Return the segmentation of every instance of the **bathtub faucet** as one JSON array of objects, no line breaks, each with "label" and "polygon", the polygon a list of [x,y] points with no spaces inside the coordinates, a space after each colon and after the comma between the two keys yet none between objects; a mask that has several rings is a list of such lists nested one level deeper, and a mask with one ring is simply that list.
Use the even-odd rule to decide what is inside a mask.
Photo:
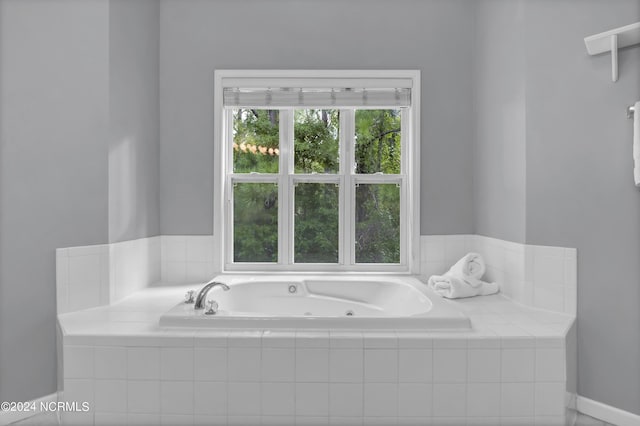
[{"label": "bathtub faucet", "polygon": [[230,288],[226,284],[219,282],[211,281],[205,285],[199,292],[196,298],[195,304],[194,308],[195,310],[204,309],[204,304],[205,298],[209,290],[216,286],[221,286],[224,291],[228,291]]}]

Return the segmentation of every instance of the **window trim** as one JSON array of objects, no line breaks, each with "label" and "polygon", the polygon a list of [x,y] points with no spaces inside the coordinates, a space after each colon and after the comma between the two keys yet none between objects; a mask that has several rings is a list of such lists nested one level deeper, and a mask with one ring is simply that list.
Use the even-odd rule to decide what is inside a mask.
[{"label": "window trim", "polygon": [[[222,272],[246,273],[267,272],[290,273],[312,272],[316,273],[333,272],[419,273],[420,255],[420,70],[214,70],[214,242],[214,261]],[[350,259],[355,261],[355,254],[349,239],[342,236],[355,233],[355,218],[349,215],[349,220],[342,220],[339,230],[340,252],[338,264],[311,263],[307,264],[267,263],[234,263],[232,259],[232,192],[231,179],[227,182],[226,175],[232,151],[226,144],[231,123],[223,121],[224,114],[223,93],[224,87],[240,87],[246,82],[264,87],[275,82],[284,86],[292,80],[306,83],[308,87],[354,85],[358,87],[379,87],[386,82],[410,82],[412,92],[410,109],[403,110],[402,129],[402,140],[401,175],[394,175],[404,182],[401,186],[400,229],[401,259],[399,264],[350,264]],[[347,203],[340,203],[339,217],[345,218],[345,210],[355,203],[355,182],[375,182],[381,180],[389,181],[389,176],[343,174],[344,161],[340,161],[340,174],[331,176],[289,176],[281,174],[268,176],[251,174],[246,179],[254,182],[258,179],[279,183],[283,179],[308,179],[319,182],[323,179],[340,178],[340,197]],[[286,185],[279,185],[279,204],[287,208],[279,208],[278,252],[280,259],[293,260],[293,255],[289,250],[293,245],[293,233],[285,232],[293,222],[293,197],[284,189]],[[287,114],[286,128],[280,128],[280,168],[287,162],[293,164],[292,154],[282,142],[293,135],[293,114]],[[340,147],[340,158],[348,158],[348,165],[353,164],[352,143],[342,143]],[[341,137],[353,134],[352,121],[341,114],[340,133],[345,132]]]}]

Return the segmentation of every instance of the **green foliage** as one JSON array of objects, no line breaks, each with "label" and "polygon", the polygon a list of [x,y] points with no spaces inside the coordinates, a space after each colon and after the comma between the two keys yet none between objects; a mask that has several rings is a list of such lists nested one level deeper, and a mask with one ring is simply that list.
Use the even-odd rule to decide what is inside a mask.
[{"label": "green foliage", "polygon": [[267,173],[278,173],[279,149],[279,110],[272,110],[239,109],[233,112],[233,164],[235,173],[248,173],[252,172]]},{"label": "green foliage", "polygon": [[361,184],[356,189],[356,263],[400,263],[400,224],[399,220],[400,202],[400,190],[395,184]]},{"label": "green foliage", "polygon": [[380,172],[386,174],[400,174],[401,146],[400,142],[401,120],[400,110],[357,110],[355,116],[356,138],[355,156],[356,166],[356,173],[367,174]]},{"label": "green foliage", "polygon": [[[338,230],[339,226],[339,188],[332,184],[301,183],[295,188],[294,235],[295,263],[337,263],[339,252]],[[236,262],[277,262],[278,241],[277,186],[273,184],[253,183],[238,183],[234,190],[234,258]],[[398,263],[400,258],[399,229],[400,190],[394,184],[369,185],[362,184],[356,189],[356,262],[361,263]],[[233,164],[235,173],[278,173],[279,147],[279,111],[240,109],[233,112]],[[338,173],[340,165],[339,152],[339,132],[340,110],[295,110],[294,117],[294,173]],[[367,174],[375,173],[400,174],[400,134],[401,122],[399,110],[357,110],[355,116],[355,147],[356,173]]]},{"label": "green foliage", "polygon": [[295,173],[339,173],[339,110],[296,110],[294,122],[294,167]]},{"label": "green foliage", "polygon": [[234,187],[234,261],[239,262],[277,262],[278,250],[278,190],[276,185],[267,183],[237,183]]},{"label": "green foliage", "polygon": [[299,183],[295,189],[295,228],[294,233],[295,263],[337,263],[339,252],[338,230],[339,222],[339,188],[333,184]]}]

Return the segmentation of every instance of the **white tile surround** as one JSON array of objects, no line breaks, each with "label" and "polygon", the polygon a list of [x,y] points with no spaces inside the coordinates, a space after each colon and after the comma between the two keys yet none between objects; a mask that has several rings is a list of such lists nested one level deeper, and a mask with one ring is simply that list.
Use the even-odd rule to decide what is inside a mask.
[{"label": "white tile surround", "polygon": [[452,302],[471,317],[473,330],[457,332],[349,331],[317,330],[224,330],[160,329],[157,324],[157,317],[182,297],[186,286],[150,288],[112,306],[62,316],[64,401],[90,401],[91,413],[63,414],[63,424],[142,424],[285,425],[377,425],[564,425],[566,421],[565,399],[567,368],[565,334],[572,321],[570,316],[518,306],[500,296]]},{"label": "white tile surround", "polygon": [[62,424],[103,424],[338,425],[557,425],[572,424],[566,410],[567,364],[575,362],[566,353],[566,335],[575,315],[576,253],[574,249],[522,245],[474,235],[422,236],[421,261],[422,278],[444,271],[467,251],[482,253],[487,263],[487,279],[501,283],[504,294],[520,305],[498,295],[449,302],[470,316],[473,329],[454,333],[442,332],[421,333],[360,331],[231,331],[159,329],[157,319],[183,296],[189,282],[202,282],[217,273],[212,236],[163,236],[107,245],[61,249],[57,251],[58,302],[63,339],[63,400],[91,402],[91,413],[67,413]]},{"label": "white tile surround", "polygon": [[484,281],[494,281],[500,284],[502,293],[516,302],[529,306],[565,313],[575,316],[577,307],[577,252],[575,248],[567,248],[547,246],[527,245],[476,235],[436,235],[421,237],[421,276],[425,279],[434,274],[442,274],[467,252],[478,252],[484,257],[487,267]]},{"label": "white tile surround", "polygon": [[[206,281],[221,270],[215,260],[213,235],[194,236],[160,236],[109,244],[58,249],[56,253],[58,314],[112,303],[140,289],[156,283],[173,284]],[[485,280],[498,282],[501,286],[503,294],[515,301],[525,305],[575,315],[577,296],[577,262],[576,249],[522,244],[476,235],[435,235],[421,237],[421,276],[425,279],[434,274],[442,274],[463,255],[471,251],[482,254],[487,264]]]},{"label": "white tile surround", "polygon": [[160,279],[160,237],[151,237],[117,243],[56,249],[57,314],[70,312],[113,303],[139,290],[147,287]]},{"label": "white tile surround", "polygon": [[213,236],[159,236],[108,244],[56,249],[57,310],[59,314],[110,304],[122,299],[136,291],[151,285],[172,283],[203,282],[211,278],[219,269],[213,261]]}]

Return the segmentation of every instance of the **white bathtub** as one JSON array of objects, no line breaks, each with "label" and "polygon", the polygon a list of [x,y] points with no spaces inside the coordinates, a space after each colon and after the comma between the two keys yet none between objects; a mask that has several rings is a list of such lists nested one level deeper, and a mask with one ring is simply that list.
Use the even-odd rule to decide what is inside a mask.
[{"label": "white bathtub", "polygon": [[[227,284],[231,290],[225,291],[216,286],[207,294],[206,300],[214,300],[220,305],[217,315],[205,315],[203,310],[195,311],[193,304],[178,303],[160,318],[160,327],[184,327],[268,329],[277,328],[300,329],[415,329],[426,330],[449,329],[470,329],[470,322],[467,316],[455,309],[416,278],[409,276],[359,275],[220,275],[214,280]],[[200,291],[201,286],[194,286],[194,290]]]}]

